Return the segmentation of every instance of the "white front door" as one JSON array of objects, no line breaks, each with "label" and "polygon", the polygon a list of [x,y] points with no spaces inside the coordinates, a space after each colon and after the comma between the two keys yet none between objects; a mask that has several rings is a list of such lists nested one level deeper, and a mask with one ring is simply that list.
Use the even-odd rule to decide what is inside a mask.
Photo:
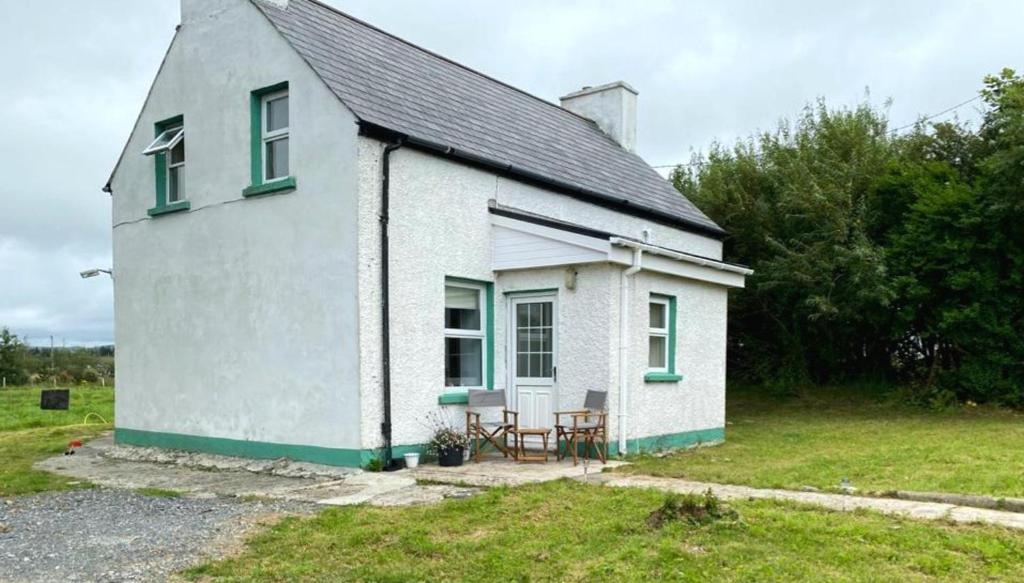
[{"label": "white front door", "polygon": [[[511,361],[509,365],[515,390],[514,402],[520,415],[520,428],[551,428],[553,424],[553,414],[557,405],[557,307],[555,294],[513,297],[511,301],[510,326]],[[555,439],[552,434],[549,444],[553,447]]]}]

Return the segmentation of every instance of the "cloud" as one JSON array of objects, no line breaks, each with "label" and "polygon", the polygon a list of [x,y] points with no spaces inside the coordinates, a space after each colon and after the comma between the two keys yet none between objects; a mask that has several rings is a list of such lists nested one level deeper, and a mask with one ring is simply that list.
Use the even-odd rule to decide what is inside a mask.
[{"label": "cloud", "polygon": [[[912,122],[918,115],[937,112],[976,94],[982,76],[1019,63],[1024,47],[1017,2],[863,1],[857,2],[614,0],[522,0],[514,3],[491,0],[327,0],[331,4],[395,34],[549,100],[583,86],[624,79],[640,90],[639,152],[653,164],[680,162],[717,139],[727,143],[797,112],[820,95],[833,105],[857,103],[868,86],[877,104],[892,97],[891,118],[894,126]],[[79,280],[79,269],[110,265],[110,199],[99,191],[120,152],[178,22],[178,0],[99,0],[88,2],[37,0],[6,4],[0,26],[0,140],[0,303],[0,323],[31,337],[55,336],[91,343],[112,339],[112,296],[109,280]],[[957,114],[976,117],[969,107]]]}]

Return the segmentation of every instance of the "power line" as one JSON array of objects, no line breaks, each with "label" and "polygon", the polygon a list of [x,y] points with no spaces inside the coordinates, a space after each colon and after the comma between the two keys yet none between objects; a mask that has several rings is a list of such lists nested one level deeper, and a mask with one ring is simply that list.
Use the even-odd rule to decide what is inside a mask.
[{"label": "power line", "polygon": [[[978,95],[936,113],[925,116],[920,118],[914,122],[893,129],[890,133],[895,134],[900,132],[906,129],[914,127],[919,124],[947,114],[976,101],[982,98],[982,95]],[[701,161],[651,166],[654,169],[659,169],[698,166],[704,163]]]},{"label": "power line", "polygon": [[905,129],[907,129],[940,116],[947,114],[982,98],[980,94],[937,113],[920,118],[912,123],[893,129],[891,133],[895,134]]}]

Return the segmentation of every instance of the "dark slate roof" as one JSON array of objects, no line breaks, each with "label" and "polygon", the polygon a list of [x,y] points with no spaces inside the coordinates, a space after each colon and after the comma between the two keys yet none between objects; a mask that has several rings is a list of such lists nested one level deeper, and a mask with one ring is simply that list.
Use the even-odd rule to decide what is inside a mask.
[{"label": "dark slate roof", "polygon": [[510,167],[616,201],[627,201],[629,206],[687,224],[714,235],[722,230],[637,155],[627,152],[589,120],[414,45],[314,0],[291,0],[285,10],[263,2],[254,3],[360,121],[441,146],[452,148],[506,167]]}]

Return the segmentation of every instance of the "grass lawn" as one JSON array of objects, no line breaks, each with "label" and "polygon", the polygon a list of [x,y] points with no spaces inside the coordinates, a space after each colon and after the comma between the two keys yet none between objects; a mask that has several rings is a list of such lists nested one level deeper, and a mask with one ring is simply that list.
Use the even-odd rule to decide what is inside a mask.
[{"label": "grass lawn", "polygon": [[32,463],[64,451],[69,441],[76,439],[86,440],[110,428],[112,424],[94,422],[88,425],[82,424],[87,414],[94,412],[110,422],[113,414],[113,388],[79,387],[71,389],[71,403],[68,411],[39,411],[39,388],[12,388],[0,390],[0,487],[0,496],[8,496],[74,487],[69,479],[32,469]]},{"label": "grass lawn", "polygon": [[184,574],[194,580],[364,580],[368,581],[531,580],[921,580],[930,579],[967,580],[1024,578],[1024,533],[979,526],[954,526],[889,518],[870,513],[837,513],[768,501],[732,503],[740,518],[699,526],[673,521],[659,530],[646,525],[646,517],[660,506],[666,494],[644,490],[621,490],[564,481],[510,489],[494,489],[472,499],[447,501],[439,505],[395,508],[351,507],[326,510],[314,518],[289,518],[254,538],[241,556],[191,569]]},{"label": "grass lawn", "polygon": [[877,491],[901,490],[932,491],[1024,497],[1024,414],[982,407],[935,412],[893,403],[873,392],[843,388],[799,398],[772,397],[747,389],[729,391],[725,445],[686,451],[663,458],[638,457],[632,465],[617,471],[735,484],[796,489],[807,486],[833,490],[845,476],[860,490]]}]

